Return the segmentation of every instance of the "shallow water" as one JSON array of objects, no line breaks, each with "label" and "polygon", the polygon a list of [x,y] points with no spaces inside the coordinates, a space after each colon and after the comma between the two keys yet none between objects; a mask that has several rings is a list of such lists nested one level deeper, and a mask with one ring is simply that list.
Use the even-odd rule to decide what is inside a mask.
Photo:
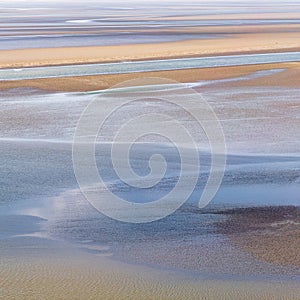
[{"label": "shallow water", "polygon": [[[35,189],[39,190],[51,189],[56,190],[55,184],[49,181],[52,177],[61,189],[76,186],[72,168],[72,162],[71,153],[74,131],[81,114],[90,101],[96,97],[103,97],[102,93],[96,94],[74,94],[70,93],[46,94],[41,94],[28,90],[14,90],[1,93],[1,136],[0,141],[3,150],[1,154],[2,168],[1,202],[16,198],[23,198],[27,190]],[[211,82],[200,82],[199,86],[210,84],[205,90],[203,95],[213,108],[220,119],[226,139],[227,152],[236,156],[228,156],[228,169],[232,174],[226,178],[225,184],[232,185],[230,181],[239,183],[237,190],[240,186],[262,182],[269,184],[297,184],[299,180],[299,154],[300,142],[299,129],[300,106],[298,97],[299,89],[267,88],[255,88],[247,87],[235,89],[217,87]],[[207,149],[206,142],[196,123],[186,120],[186,115],[176,108],[172,108],[166,103],[145,100],[139,103],[132,104],[125,107],[107,123],[104,129],[100,133],[100,142],[111,143],[111,138],[122,123],[134,116],[145,111],[145,106],[148,112],[169,112],[190,129],[191,133],[197,136],[200,148]],[[147,168],[148,159],[150,154],[156,151],[168,156],[171,163],[170,170],[162,187],[171,186],[176,180],[179,165],[178,154],[172,147],[161,147],[157,144],[146,151],[142,148],[135,151],[138,172]],[[200,154],[203,171],[207,172],[210,158],[203,150]],[[98,155],[100,160],[109,155],[109,146],[99,147]],[[43,189],[37,188],[41,182],[45,182]],[[112,183],[114,174],[109,174],[108,178]],[[170,92],[174,93],[174,88],[170,85]],[[110,170],[109,166],[105,166],[106,172]],[[263,76],[268,74],[257,74],[254,76]],[[193,106],[197,107],[196,99]],[[197,89],[197,84],[192,85]],[[140,197],[138,192],[135,197]],[[254,78],[253,74],[248,78]],[[295,200],[290,199],[293,204]],[[39,184],[35,184],[36,179]]]},{"label": "shallow water", "polygon": [[[72,166],[72,142],[75,128],[81,113],[94,97],[101,97],[101,93],[70,93],[44,94],[31,90],[17,89],[1,93],[1,121],[0,188],[1,238],[17,234],[31,235],[39,231],[39,236],[71,240],[87,251],[113,256],[118,259],[155,264],[164,261],[166,266],[209,273],[234,274],[257,274],[257,269],[261,270],[261,275],[272,274],[277,276],[296,274],[295,270],[265,264],[230,246],[222,236],[216,235],[215,224],[225,216],[203,213],[197,206],[210,165],[210,156],[206,151],[205,144],[200,144],[201,175],[193,194],[182,208],[167,218],[150,224],[137,225],[118,222],[105,217],[89,205],[78,189]],[[206,85],[204,96],[215,110],[223,125],[229,154],[224,180],[218,193],[207,209],[212,210],[234,207],[285,205],[299,205],[300,180],[299,129],[299,89],[241,87],[233,90],[221,86],[214,82],[200,82],[199,86]],[[151,140],[152,144],[138,144],[132,150],[131,164],[140,176],[147,174],[149,157],[154,153],[162,153],[168,162],[167,174],[158,185],[142,191],[125,185],[112,170],[109,156],[111,138],[121,124],[135,115],[147,110],[171,113],[194,133],[199,131],[197,125],[187,119],[185,114],[166,103],[144,100],[139,103],[131,104],[110,119],[100,134],[96,150],[98,166],[108,184],[117,195],[132,202],[143,202],[152,201],[168,192],[177,182],[180,166],[177,150],[169,145]],[[164,92],[176,91],[176,86],[164,87]],[[228,250],[226,258],[218,256]],[[249,77],[267,75],[255,73]],[[199,257],[208,251],[212,255]],[[243,77],[235,80],[247,80]],[[20,214],[32,217],[20,217]],[[222,261],[227,263],[220,267]]]}]

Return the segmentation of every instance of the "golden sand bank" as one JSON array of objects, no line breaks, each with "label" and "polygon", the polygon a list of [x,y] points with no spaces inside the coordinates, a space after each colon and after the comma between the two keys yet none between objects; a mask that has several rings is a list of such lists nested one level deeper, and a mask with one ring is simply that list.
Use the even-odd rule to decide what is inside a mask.
[{"label": "golden sand bank", "polygon": [[[285,71],[271,75],[262,78],[243,81],[242,85],[265,86],[275,86],[300,87],[300,63],[281,63],[279,64],[270,64],[228,67],[209,68],[168,71],[146,72],[126,74],[103,75],[72,77],[52,78],[14,81],[6,81],[0,82],[0,90],[15,88],[34,88],[51,91],[77,92],[82,91],[89,91],[106,89],[124,81],[134,79],[145,77],[160,77],[178,81],[183,83],[210,80],[216,80],[225,79],[243,76],[259,71],[277,69],[285,69]],[[229,84],[233,85],[239,85],[242,83],[238,82]]]},{"label": "golden sand bank", "polygon": [[173,58],[177,58],[198,56],[219,55],[253,53],[277,52],[290,51],[299,51],[300,47],[300,37],[299,32],[276,32],[274,33],[265,33],[233,34],[229,36],[215,39],[209,39],[182,41],[153,44],[143,44],[111,46],[77,47],[55,48],[24,49],[20,50],[6,50],[0,51],[0,68],[14,68],[38,66],[92,63],[134,60]]}]

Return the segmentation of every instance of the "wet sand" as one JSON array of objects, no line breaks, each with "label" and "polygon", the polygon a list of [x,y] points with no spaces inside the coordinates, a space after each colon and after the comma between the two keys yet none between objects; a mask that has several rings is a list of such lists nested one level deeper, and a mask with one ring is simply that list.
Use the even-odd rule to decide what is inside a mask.
[{"label": "wet sand", "polygon": [[248,208],[244,208],[219,212],[220,214],[229,216],[228,220],[219,224],[219,228],[220,232],[227,235],[233,243],[233,244],[247,252],[264,261],[275,264],[300,267],[300,254],[299,250],[300,242],[300,207],[286,207],[282,207]]},{"label": "wet sand", "polygon": [[[203,245],[199,244],[194,250],[192,244],[184,244],[169,240],[164,243],[168,246],[164,255],[164,248],[157,248],[157,243],[149,241],[142,248],[138,240],[129,250],[125,242],[121,249],[130,263],[120,260],[109,251],[109,247],[99,245],[92,247],[84,243],[75,245],[64,241],[52,240],[29,234],[39,229],[30,227],[31,222],[36,227],[47,220],[26,217],[27,228],[22,233],[15,226],[15,232],[11,232],[12,236],[0,239],[0,249],[1,253],[0,268],[1,287],[0,299],[129,299],[263,299],[297,299],[300,289],[297,279],[293,280],[269,275],[262,277],[248,277],[247,273],[231,277],[227,274],[220,276],[189,272],[189,270],[201,270],[201,264],[210,261],[221,269],[225,267],[233,268],[237,263],[247,265],[240,254],[236,255],[234,248],[226,248],[226,239],[217,247],[209,245],[207,236],[203,237]],[[267,207],[263,208],[251,208],[206,212],[206,214],[228,218],[218,223],[214,234],[226,236],[239,250],[259,258],[262,275],[265,261],[275,265],[295,266],[299,267],[299,208],[291,207]],[[255,266],[255,258],[248,262],[248,269],[254,268],[259,273],[259,266]],[[189,259],[195,267],[183,268],[183,262]],[[228,256],[232,256],[232,267],[228,262]],[[134,256],[134,261],[130,259],[130,254]],[[3,228],[12,228],[4,224]],[[168,264],[168,255],[172,263]],[[214,235],[213,240],[219,242]],[[144,247],[151,244],[151,248]]]},{"label": "wet sand", "polygon": [[[149,234],[154,240],[149,239],[144,243],[125,244],[129,237],[133,238],[140,232],[144,234],[144,229],[127,231],[129,226],[119,225],[112,240],[116,237],[124,241],[119,246],[119,252],[110,258],[111,253],[101,246],[97,248],[90,248],[86,245],[74,245],[32,237],[38,231],[33,225],[30,229],[28,218],[19,218],[19,225],[11,226],[17,230],[12,232],[14,236],[0,240],[0,273],[1,283],[0,298],[9,299],[93,299],[101,298],[110,299],[242,299],[296,299],[300,292],[298,279],[290,279],[299,275],[299,259],[297,251],[299,247],[299,229],[293,222],[298,222],[299,214],[294,208],[272,209],[269,215],[264,209],[221,211],[218,214],[229,219],[219,223],[212,237],[213,243],[207,243],[210,239],[209,233],[204,236],[197,235],[203,224],[190,222],[196,218],[185,217],[182,225],[175,216],[176,224],[166,220],[166,227],[157,225],[161,231],[151,225]],[[36,128],[35,133],[43,137],[53,138],[52,131],[47,136],[40,125],[44,124],[49,130],[53,122],[55,134],[63,140],[62,132],[58,130],[57,124],[72,135],[72,130],[67,130],[71,122],[69,118],[77,119],[76,115],[81,109],[75,110],[70,98],[66,94],[65,104],[60,98],[61,107],[53,106],[52,101],[48,101],[49,107],[43,105],[43,98],[35,100],[42,105],[43,117],[38,119],[39,111],[36,107],[26,109],[26,101],[11,105],[14,112],[14,118],[6,111],[2,131],[12,130],[10,136],[14,136],[13,129],[17,127],[17,133],[24,137],[24,129],[32,137],[31,129]],[[71,176],[70,160],[62,160],[59,156],[61,146],[52,145],[49,152],[42,148],[37,152],[29,140],[27,144],[28,158],[24,151],[15,140],[19,152],[8,150],[3,153],[11,153],[12,157],[20,157],[21,168],[24,168],[23,162],[29,163],[33,168],[32,172],[37,178],[29,178],[41,186],[52,177],[51,188],[56,181],[62,182]],[[92,228],[100,228],[91,224],[91,220],[100,220],[99,216],[87,220],[88,226],[84,227],[82,223],[75,225],[80,218],[68,219],[63,215],[67,230],[75,235],[85,228],[90,233]],[[231,69],[236,76],[241,76],[257,70],[257,66]],[[37,156],[41,162],[46,162],[48,158],[53,169],[47,169],[45,178],[35,161]],[[187,237],[177,226],[192,225],[195,242]],[[69,207],[85,216],[85,211],[80,207],[75,207],[76,196],[71,194]],[[274,74],[268,77],[279,78],[283,73],[296,70],[295,64],[286,64],[287,71]],[[16,181],[19,175],[15,162],[13,166],[14,182],[22,183],[24,179]],[[157,236],[162,231],[173,234],[173,240],[164,239],[163,235]],[[238,230],[252,224],[258,225],[257,230]],[[214,78],[216,70],[212,70],[205,79]],[[17,229],[24,224],[20,220],[25,220],[28,228]],[[212,276],[201,275],[201,271],[212,272]],[[58,166],[63,169],[60,177],[56,174]],[[230,278],[235,271],[241,279]],[[224,68],[223,76],[229,76],[228,68]],[[97,230],[91,233],[102,236],[103,232]],[[239,82],[240,87],[247,84],[247,80]],[[70,187],[71,183],[66,181],[62,186]],[[109,234],[112,229],[109,225],[105,230]],[[259,107],[268,112],[273,110],[263,107]],[[62,107],[70,113],[68,118]],[[28,100],[35,102],[29,93]],[[56,209],[63,205],[60,200]],[[226,86],[234,83],[221,83]],[[247,276],[253,272],[253,278]],[[57,221],[55,226],[62,226]],[[265,232],[271,228],[272,233]],[[21,233],[25,236],[15,237]],[[183,78],[188,73],[182,73]],[[219,277],[220,270],[224,271]],[[49,118],[46,125],[45,118]],[[28,177],[25,171],[23,176]],[[239,184],[235,178],[235,184]],[[200,213],[197,208],[196,214]]]},{"label": "wet sand", "polygon": [[[91,247],[41,238],[45,232],[38,226],[47,219],[21,215],[9,221],[2,216],[1,231],[6,227],[11,231],[0,237],[0,298],[9,299],[195,299],[298,299],[300,294],[299,281],[299,209],[294,207],[269,207],[213,211],[213,215],[223,217],[213,232],[211,245],[209,233],[202,238],[198,233],[203,226],[202,222],[191,224],[190,215],[184,217],[183,225],[193,226],[189,232],[196,242],[180,232],[178,218],[174,224],[166,221],[166,227],[161,226],[157,232],[150,231],[153,240],[158,239],[156,243],[150,239],[143,243],[126,244],[128,233],[126,225],[118,225],[114,238],[123,238],[123,242],[113,256],[107,247]],[[37,66],[105,62],[234,54],[300,51],[299,24],[284,24],[263,26],[205,26],[180,28],[177,32],[194,33],[216,33],[224,35],[215,39],[190,40],[165,43],[94,47],[75,47],[13,50],[0,50],[0,68],[17,68]],[[56,138],[66,142],[73,132],[69,126],[77,123],[67,115],[77,120],[81,107],[73,105],[68,95],[63,95],[66,99],[62,106],[28,107],[22,103],[2,112],[3,136],[30,139],[20,147],[16,138],[14,148],[2,141],[5,150],[2,157],[5,164],[4,181],[12,191],[5,190],[4,203],[10,195],[14,201],[14,192],[21,198],[33,196],[26,190],[50,187],[60,189],[74,185],[68,144],[41,144],[33,147],[30,138]],[[218,82],[222,94],[235,88],[254,87],[299,88],[300,62],[264,65],[112,75],[107,75],[0,82],[0,90],[12,89],[7,94],[24,95],[24,88],[28,88],[27,99],[43,103],[43,99],[31,99],[31,88],[54,92],[61,91],[72,92],[102,90],[129,79],[143,77],[162,77],[184,82],[222,80],[245,76],[262,70],[285,69],[280,72],[263,77],[239,81]],[[99,218],[83,219],[89,226],[84,227],[81,219],[76,215],[68,220],[64,215],[63,221],[55,223],[55,229],[60,226],[73,236],[82,234],[81,230],[87,229],[88,233],[102,236],[104,232],[91,232],[92,223]],[[227,111],[221,106],[217,112],[228,114],[225,118],[245,116],[252,126],[251,116],[262,114],[262,120],[275,106],[260,106],[255,103],[256,109],[245,112],[238,106]],[[221,15],[221,19],[234,19],[299,18],[299,13],[265,13],[261,14],[235,14]],[[284,106],[283,115],[291,120],[291,125],[284,120],[287,133],[297,127],[296,121],[286,113],[297,114],[297,100],[287,103],[276,103],[276,109]],[[197,20],[198,16],[171,16],[164,19],[173,20]],[[70,206],[75,212],[86,213],[73,205],[76,197],[71,194]],[[173,234],[174,240],[168,240],[160,233]],[[216,15],[207,15],[198,19],[204,20],[214,19]],[[253,96],[246,88],[244,101]],[[49,195],[43,190],[38,196],[39,200]],[[106,218],[102,224],[105,232],[110,233],[111,227],[105,228]],[[201,275],[199,271],[213,272],[211,276]],[[238,138],[229,130],[232,141]],[[266,127],[269,135],[276,137],[274,133]],[[230,277],[235,271],[240,279]],[[288,135],[275,131],[281,138]],[[234,174],[228,179],[238,181]],[[62,208],[60,201],[55,209]],[[145,231],[131,230],[136,234]],[[262,175],[254,172],[259,180]],[[285,176],[280,174],[274,171],[275,176]],[[53,29],[52,34],[60,33]],[[47,30],[41,33],[51,34]],[[159,30],[151,29],[156,34]],[[252,272],[253,278],[247,277]],[[258,137],[253,134],[250,139]]]},{"label": "wet sand", "polygon": [[248,281],[226,280],[213,280],[202,278],[197,279],[181,273],[164,270],[156,270],[149,267],[132,265],[115,261],[100,255],[96,256],[74,249],[63,243],[35,238],[16,238],[9,241],[0,241],[1,252],[0,271],[1,282],[0,299],[114,299],[242,299],[296,299],[300,291],[296,282]]}]

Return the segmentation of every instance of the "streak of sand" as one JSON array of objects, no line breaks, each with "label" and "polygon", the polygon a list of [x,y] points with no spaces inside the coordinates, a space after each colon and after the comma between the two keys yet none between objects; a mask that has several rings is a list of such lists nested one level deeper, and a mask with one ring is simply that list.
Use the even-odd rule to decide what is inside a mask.
[{"label": "streak of sand", "polygon": [[[212,68],[166,71],[134,73],[129,74],[101,75],[76,77],[54,78],[14,81],[5,81],[0,83],[0,90],[15,88],[34,88],[51,91],[77,92],[78,91],[89,91],[106,89],[127,80],[145,77],[158,77],[172,79],[183,83],[210,80],[215,80],[231,78],[243,76],[259,71],[281,68],[286,70],[282,72],[256,79],[247,80],[242,82],[243,85],[247,85],[258,86],[262,85],[267,86],[275,86],[300,87],[300,63],[282,63],[280,64],[271,64],[244,66],[228,67]],[[229,85],[240,85],[240,82],[232,83]]]},{"label": "streak of sand", "polygon": [[[169,270],[159,270],[144,266],[132,265],[116,261],[106,257],[78,251],[63,245],[50,244],[46,241],[40,240],[32,242],[28,237],[25,241],[22,237],[20,243],[17,239],[0,243],[2,251],[0,266],[0,276],[1,280],[0,299],[32,299],[115,299],[173,299],[251,299],[296,299],[300,292],[296,282],[268,281],[240,281],[227,279],[219,280],[207,279]],[[19,243],[22,247],[18,247]]]},{"label": "streak of sand", "polygon": [[144,44],[109,46],[77,47],[53,48],[26,49],[16,50],[6,50],[0,51],[0,68],[13,68],[52,65],[106,62],[132,60],[170,58],[216,55],[269,52],[300,51],[300,37],[299,32],[277,32],[275,33],[265,33],[235,34],[228,37],[224,37],[216,39],[193,40],[151,44]]}]

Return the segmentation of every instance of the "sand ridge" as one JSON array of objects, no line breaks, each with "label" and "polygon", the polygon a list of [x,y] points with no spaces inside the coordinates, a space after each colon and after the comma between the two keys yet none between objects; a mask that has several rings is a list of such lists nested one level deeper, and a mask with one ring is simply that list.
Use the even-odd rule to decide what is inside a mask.
[{"label": "sand ridge", "polygon": [[275,33],[262,33],[236,34],[229,37],[214,39],[194,40],[160,43],[111,46],[71,47],[57,48],[42,48],[15,50],[4,50],[0,51],[0,68],[16,68],[41,66],[75,64],[109,62],[132,60],[159,59],[176,58],[215,55],[242,54],[273,52],[300,51],[300,36],[298,32],[277,32]]},{"label": "sand ridge", "polygon": [[300,87],[300,63],[281,63],[279,64],[271,64],[225,67],[214,68],[192,69],[168,71],[145,72],[126,74],[102,75],[53,78],[38,79],[15,81],[6,81],[0,82],[0,90],[19,88],[34,88],[49,91],[76,92],[80,92],[101,90],[109,88],[124,81],[134,79],[146,77],[157,77],[175,80],[179,82],[186,83],[202,81],[219,80],[239,77],[248,75],[255,72],[276,69],[284,69],[284,71],[257,79],[253,79],[241,82],[235,82],[227,83],[231,86],[249,85],[250,86],[275,86],[296,87]]}]

